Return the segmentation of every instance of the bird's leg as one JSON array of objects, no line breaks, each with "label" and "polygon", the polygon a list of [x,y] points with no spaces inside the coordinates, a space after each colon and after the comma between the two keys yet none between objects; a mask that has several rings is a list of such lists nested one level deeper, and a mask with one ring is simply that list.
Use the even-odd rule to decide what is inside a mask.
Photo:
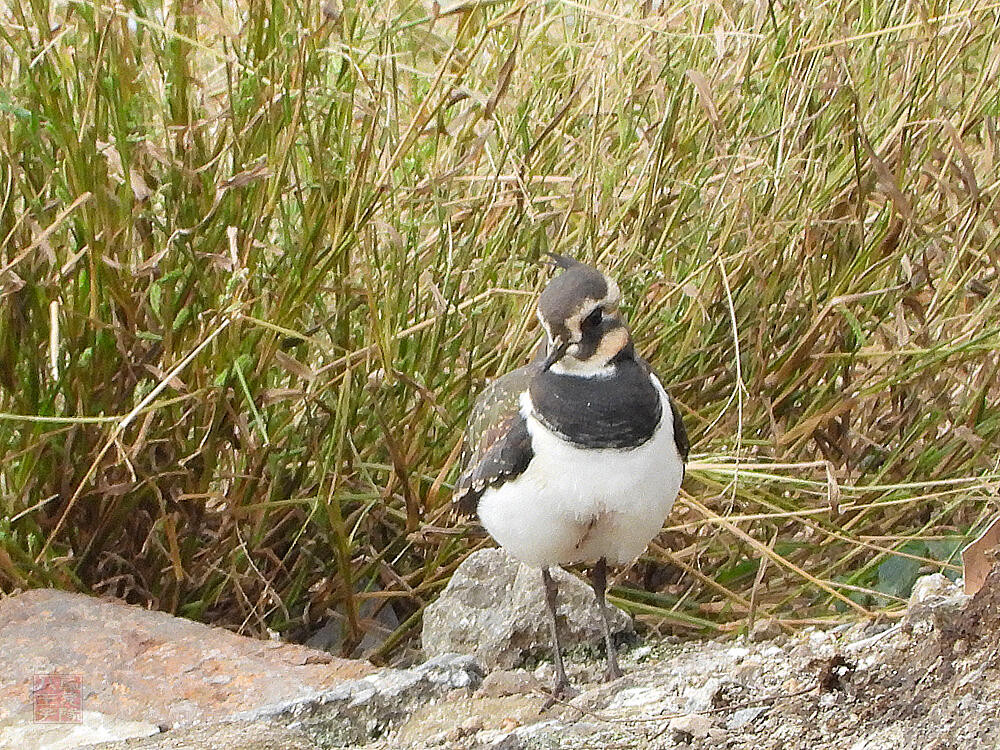
[{"label": "bird's leg", "polygon": [[618,663],[616,650],[613,640],[608,617],[605,595],[607,576],[607,566],[606,559],[602,557],[593,568],[591,579],[602,621],[607,658],[607,665],[606,678],[610,681],[621,677],[622,673]]},{"label": "bird's leg", "polygon": [[556,606],[557,586],[550,573],[548,568],[541,568],[546,603],[550,617],[550,624],[552,639],[554,663],[556,673],[553,694],[554,698],[561,698],[568,692],[569,682],[565,672],[561,654],[556,618]]}]

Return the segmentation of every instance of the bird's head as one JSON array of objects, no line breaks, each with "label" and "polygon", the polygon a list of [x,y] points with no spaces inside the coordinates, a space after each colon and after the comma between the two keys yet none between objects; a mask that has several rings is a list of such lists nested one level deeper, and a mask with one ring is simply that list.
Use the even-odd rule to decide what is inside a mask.
[{"label": "bird's head", "polygon": [[563,271],[549,282],[541,294],[538,304],[538,317],[547,335],[547,350],[542,369],[584,376],[597,376],[606,371],[614,358],[632,351],[632,340],[619,309],[621,293],[615,281],[594,268],[564,256],[553,255],[554,262]]}]

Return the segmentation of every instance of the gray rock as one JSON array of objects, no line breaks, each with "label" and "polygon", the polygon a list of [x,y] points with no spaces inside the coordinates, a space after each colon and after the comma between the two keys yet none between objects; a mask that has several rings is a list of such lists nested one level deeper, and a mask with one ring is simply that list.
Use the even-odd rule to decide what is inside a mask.
[{"label": "gray rock", "polygon": [[961,586],[939,573],[921,576],[914,584],[908,602],[909,606],[928,603],[933,600],[952,598],[958,597],[967,600],[968,596],[964,594]]},{"label": "gray rock", "polygon": [[[424,613],[422,637],[424,652],[431,656],[451,652],[474,655],[488,668],[510,669],[520,665],[527,655],[548,654],[551,650],[547,612],[544,601],[540,572],[519,563],[500,549],[487,549],[471,554],[459,567],[437,601],[430,605]],[[558,584],[557,614],[563,646],[600,643],[603,637],[599,613],[593,592],[589,585],[560,569],[552,569],[553,577]],[[631,618],[625,613],[611,606],[610,621],[614,633],[632,631]]]},{"label": "gray rock", "polygon": [[317,744],[300,731],[261,721],[248,723],[242,722],[219,723],[178,728],[143,740],[131,740],[88,746],[88,750],[326,750],[323,746]]},{"label": "gray rock", "polygon": [[682,740],[688,737],[700,739],[708,736],[709,732],[712,727],[712,720],[705,716],[698,714],[689,714],[671,719],[668,726],[671,732],[676,736],[680,735]]},{"label": "gray rock", "polygon": [[780,636],[782,632],[780,624],[776,620],[770,619],[764,619],[756,621],[748,634],[749,641],[756,643],[772,640]]},{"label": "gray rock", "polygon": [[489,745],[494,750],[527,750],[527,745],[525,740],[512,732],[494,744]]},{"label": "gray rock", "polygon": [[937,573],[921,577],[914,585],[909,601],[907,611],[902,620],[901,625],[904,632],[919,636],[924,636],[935,630],[941,631],[953,626],[962,615],[964,609],[971,597],[965,593],[960,586]]},{"label": "gray rock", "polygon": [[[558,750],[569,737],[577,734],[578,727],[571,723],[556,719],[534,723],[518,728],[492,748],[502,747],[512,750]],[[504,746],[504,742],[510,743]]]},{"label": "gray rock", "polygon": [[624,709],[647,708],[651,709],[658,706],[673,705],[673,696],[670,690],[660,687],[650,687],[645,686],[636,688],[617,689],[608,706],[612,710]]},{"label": "gray rock", "polygon": [[732,683],[728,678],[724,680],[716,677],[709,677],[702,684],[688,688],[684,693],[685,703],[685,710],[694,713],[711,709],[715,704],[715,699],[722,691],[726,685]]},{"label": "gray rock", "polygon": [[361,679],[343,682],[335,688],[309,697],[266,707],[234,716],[235,720],[250,721],[264,719],[295,729],[299,729],[323,747],[366,742],[399,725],[419,707],[442,698],[455,689],[466,688],[475,689],[482,682],[483,670],[473,657],[466,655],[446,654],[430,659],[420,666],[409,669],[384,669]]},{"label": "gray rock", "polygon": [[708,730],[708,738],[716,744],[722,744],[727,740],[728,736],[727,730],[721,727],[713,726]]},{"label": "gray rock", "polygon": [[531,673],[523,670],[495,670],[487,675],[476,694],[477,697],[492,698],[514,695],[524,695],[544,690],[542,683]]},{"label": "gray rock", "polygon": [[33,714],[11,717],[0,722],[0,750],[68,750],[84,745],[156,735],[161,731],[158,726],[144,722],[128,721],[93,711],[82,711],[77,723],[55,723],[51,724],[35,722]]},{"label": "gray rock", "polygon": [[754,721],[767,710],[767,706],[753,706],[734,711],[726,723],[726,727],[730,730],[736,730],[748,725]]}]

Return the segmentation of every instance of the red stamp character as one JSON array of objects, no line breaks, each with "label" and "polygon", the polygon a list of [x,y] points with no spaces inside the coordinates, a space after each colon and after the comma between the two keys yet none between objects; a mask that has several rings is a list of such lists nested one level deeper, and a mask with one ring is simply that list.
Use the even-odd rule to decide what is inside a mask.
[{"label": "red stamp character", "polygon": [[81,722],[82,702],[82,675],[39,674],[33,676],[31,693],[33,705],[34,721],[49,723],[77,723]]}]

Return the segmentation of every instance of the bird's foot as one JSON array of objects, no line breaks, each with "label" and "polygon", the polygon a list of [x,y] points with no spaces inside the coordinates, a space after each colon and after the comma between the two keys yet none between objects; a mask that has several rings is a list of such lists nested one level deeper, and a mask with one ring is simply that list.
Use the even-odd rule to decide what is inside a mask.
[{"label": "bird's foot", "polygon": [[623,673],[617,662],[610,663],[604,672],[604,682],[612,682],[622,677]]}]

